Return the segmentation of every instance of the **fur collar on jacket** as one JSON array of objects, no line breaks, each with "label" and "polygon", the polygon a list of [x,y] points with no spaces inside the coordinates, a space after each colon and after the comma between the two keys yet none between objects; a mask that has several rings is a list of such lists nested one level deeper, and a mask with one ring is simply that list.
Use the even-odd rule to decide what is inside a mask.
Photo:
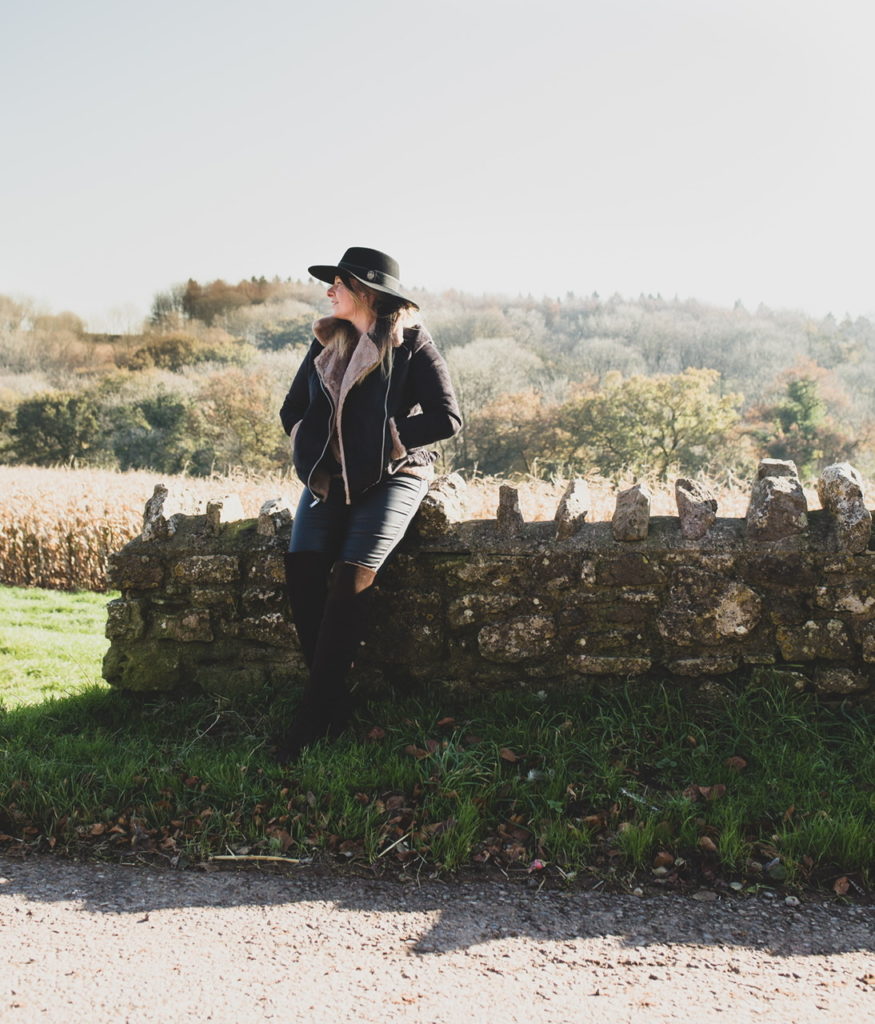
[{"label": "fur collar on jacket", "polygon": [[323,346],[323,351],[314,359],[314,364],[336,407],[340,407],[347,394],[356,383],[377,367],[380,361],[379,349],[367,333],[363,333],[351,353],[343,353],[338,345],[333,343],[339,322],[335,317],[327,317],[314,323],[314,334]]},{"label": "fur collar on jacket", "polygon": [[[323,351],[314,359],[314,364],[337,407],[341,406],[348,392],[359,382],[371,372],[377,370],[381,359],[380,351],[369,334],[362,333],[352,353],[343,353],[334,341],[345,323],[332,315],[317,320],[313,326],[314,335],[323,347]],[[400,325],[393,340],[393,347],[399,347],[403,342],[403,330]]]}]

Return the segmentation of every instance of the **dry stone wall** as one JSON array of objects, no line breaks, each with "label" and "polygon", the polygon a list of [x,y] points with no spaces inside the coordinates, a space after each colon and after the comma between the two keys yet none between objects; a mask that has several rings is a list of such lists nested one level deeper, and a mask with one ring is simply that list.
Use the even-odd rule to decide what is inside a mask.
[{"label": "dry stone wall", "polygon": [[[821,510],[809,511],[792,462],[761,462],[746,519],[719,518],[713,496],[685,479],[677,482],[679,516],[649,516],[649,493],[643,483],[620,494],[613,522],[586,522],[588,493],[582,480],[571,483],[553,522],[523,522],[514,489],[502,487],[495,520],[460,521],[460,479],[446,477],[433,487],[410,533],[379,577],[375,606],[375,626],[355,669],[366,685],[436,681],[464,689],[515,686],[546,687],[645,677],[702,682],[755,666],[771,666],[789,675],[796,685],[839,699],[875,699],[875,563],[871,514],[865,507],[860,476],[847,464],[830,467],[820,480]],[[193,686],[221,694],[250,690],[304,673],[285,599],[282,556],[289,539],[292,512],[279,501],[266,504],[258,520],[241,520],[233,497],[211,503],[203,514],[186,513],[184,500],[159,489],[147,507],[143,534],[114,556],[110,575],[123,596],[109,604],[104,675],[111,684],[130,689],[174,690]]]}]

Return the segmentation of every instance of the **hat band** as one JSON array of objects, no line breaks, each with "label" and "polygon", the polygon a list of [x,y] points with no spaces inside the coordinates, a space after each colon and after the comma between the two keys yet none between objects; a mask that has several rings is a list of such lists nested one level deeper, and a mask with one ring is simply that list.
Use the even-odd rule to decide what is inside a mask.
[{"label": "hat band", "polygon": [[364,282],[386,287],[391,287],[395,289],[401,289],[400,281],[396,278],[384,272],[370,268],[359,267],[354,265],[341,262],[338,267],[351,273],[356,277]]}]

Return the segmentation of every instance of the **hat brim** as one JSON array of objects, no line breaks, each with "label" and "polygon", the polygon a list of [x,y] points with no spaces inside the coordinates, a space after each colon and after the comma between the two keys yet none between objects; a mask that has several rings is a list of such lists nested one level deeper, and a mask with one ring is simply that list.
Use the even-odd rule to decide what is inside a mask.
[{"label": "hat brim", "polygon": [[363,278],[354,272],[349,267],[324,265],[315,265],[308,267],[308,273],[314,278],[330,285],[334,283],[335,279],[339,274],[344,273],[353,277],[368,288],[386,293],[403,300],[419,311],[419,305],[411,298],[399,290]]}]

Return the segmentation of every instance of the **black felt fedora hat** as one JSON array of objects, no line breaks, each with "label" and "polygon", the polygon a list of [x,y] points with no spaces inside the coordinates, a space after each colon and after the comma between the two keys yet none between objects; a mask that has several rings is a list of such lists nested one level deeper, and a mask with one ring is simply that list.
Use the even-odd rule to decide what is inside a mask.
[{"label": "black felt fedora hat", "polygon": [[417,303],[407,295],[399,279],[399,265],[396,260],[384,253],[374,249],[359,247],[352,247],[347,249],[340,261],[335,265],[315,265],[308,268],[310,275],[329,284],[333,284],[336,276],[342,272],[347,273],[370,288],[398,297],[418,309]]}]

